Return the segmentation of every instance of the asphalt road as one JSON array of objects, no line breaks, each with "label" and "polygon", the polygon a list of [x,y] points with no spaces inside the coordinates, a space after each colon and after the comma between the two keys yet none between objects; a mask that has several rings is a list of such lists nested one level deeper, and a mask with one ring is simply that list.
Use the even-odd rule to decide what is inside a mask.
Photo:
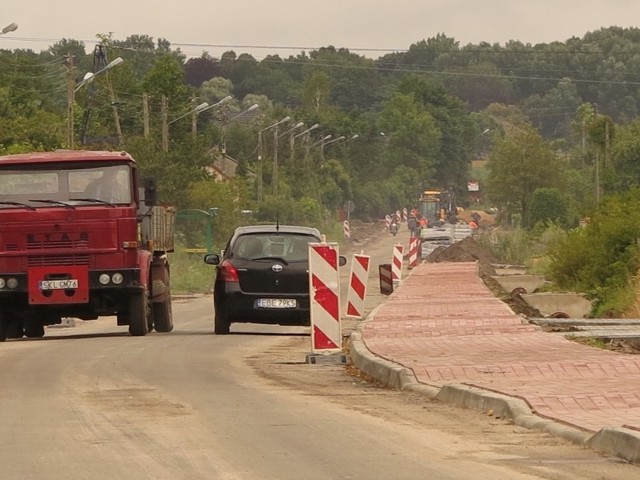
[{"label": "asphalt road", "polygon": [[[409,395],[377,388],[365,380],[355,381],[342,366],[311,366],[302,361],[309,341],[308,329],[234,324],[231,336],[213,336],[211,297],[204,297],[174,302],[175,331],[171,333],[132,337],[112,319],[78,323],[72,328],[49,328],[44,339],[9,340],[0,346],[0,409],[3,418],[0,433],[0,476],[3,480],[46,479],[301,479],[506,479],[635,478],[636,468],[583,451],[542,435],[533,436],[501,421],[437,405],[419,403]],[[537,448],[525,448],[528,440]]]}]

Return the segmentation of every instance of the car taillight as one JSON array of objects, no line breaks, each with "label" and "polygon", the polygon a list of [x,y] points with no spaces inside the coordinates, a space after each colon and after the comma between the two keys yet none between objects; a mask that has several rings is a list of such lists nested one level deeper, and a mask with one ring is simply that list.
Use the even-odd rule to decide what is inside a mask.
[{"label": "car taillight", "polygon": [[238,272],[236,268],[229,260],[225,260],[220,266],[220,274],[223,281],[228,282],[235,282],[235,283],[239,282]]}]

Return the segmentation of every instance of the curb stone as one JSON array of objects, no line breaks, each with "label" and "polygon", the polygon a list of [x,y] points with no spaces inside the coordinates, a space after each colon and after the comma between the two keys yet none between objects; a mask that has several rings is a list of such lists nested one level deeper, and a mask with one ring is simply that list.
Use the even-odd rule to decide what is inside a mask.
[{"label": "curb stone", "polygon": [[439,401],[461,407],[474,408],[485,412],[492,411],[498,416],[511,419],[515,425],[530,429],[540,430],[578,445],[621,458],[633,463],[640,463],[640,432],[624,428],[604,428],[594,434],[577,428],[536,415],[524,400],[462,384],[447,385],[442,388],[418,382],[412,370],[377,356],[369,350],[362,339],[361,332],[364,322],[368,321],[376,312],[376,307],[349,337],[351,362],[361,371],[385,385],[394,389],[411,391]]}]

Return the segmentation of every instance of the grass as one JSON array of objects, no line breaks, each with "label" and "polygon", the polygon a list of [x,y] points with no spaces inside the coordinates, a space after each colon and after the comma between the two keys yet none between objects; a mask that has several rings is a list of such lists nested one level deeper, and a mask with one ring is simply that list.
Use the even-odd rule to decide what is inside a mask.
[{"label": "grass", "polygon": [[198,253],[177,252],[169,255],[169,261],[171,269],[171,286],[172,294],[184,294],[211,293],[213,286],[213,280],[215,273],[215,267],[204,263],[202,253]]}]

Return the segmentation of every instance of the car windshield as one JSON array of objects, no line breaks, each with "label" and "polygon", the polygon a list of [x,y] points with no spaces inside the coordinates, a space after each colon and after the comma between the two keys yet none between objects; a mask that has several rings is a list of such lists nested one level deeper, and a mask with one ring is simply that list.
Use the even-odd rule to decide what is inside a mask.
[{"label": "car windshield", "polygon": [[312,236],[293,233],[259,233],[257,234],[249,234],[240,236],[234,244],[232,251],[232,255],[236,257],[248,259],[265,258],[278,258],[283,259],[289,262],[304,261],[308,261],[308,243],[319,241]]}]

